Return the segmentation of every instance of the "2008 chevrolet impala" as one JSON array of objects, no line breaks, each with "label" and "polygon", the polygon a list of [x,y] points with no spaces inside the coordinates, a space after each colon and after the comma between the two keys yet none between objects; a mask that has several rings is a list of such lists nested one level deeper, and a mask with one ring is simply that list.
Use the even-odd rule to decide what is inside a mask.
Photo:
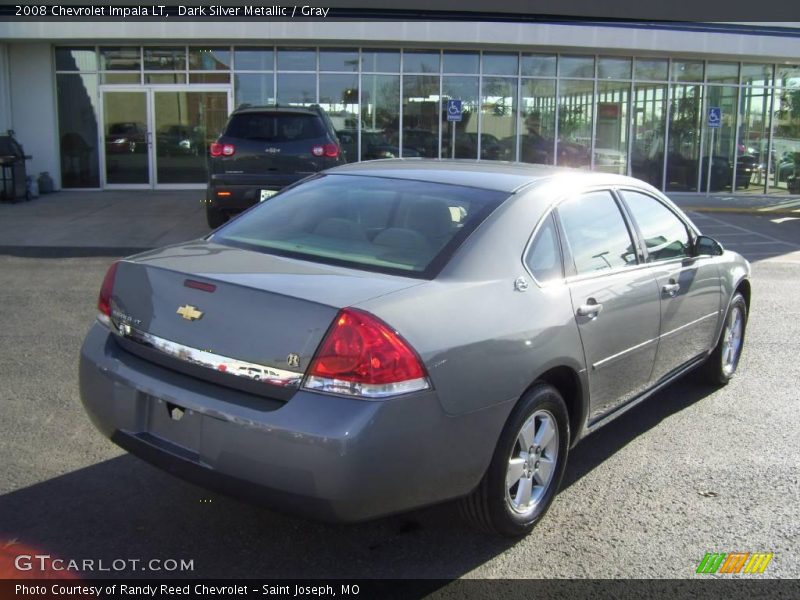
[{"label": "2008 chevrolet impala", "polygon": [[176,474],[224,491],[258,497],[272,506],[327,520],[360,520],[460,497],[464,514],[480,527],[510,535],[526,534],[546,511],[558,489],[570,448],[581,438],[695,366],[713,383],[725,384],[737,370],[750,301],[749,263],[704,235],[670,201],[646,183],[620,176],[496,162],[428,161],[410,159],[345,165],[320,174],[283,191],[201,240],[144,253],[112,264],[100,289],[99,316],[83,344],[80,367],[81,398],[96,427],[125,449]]}]

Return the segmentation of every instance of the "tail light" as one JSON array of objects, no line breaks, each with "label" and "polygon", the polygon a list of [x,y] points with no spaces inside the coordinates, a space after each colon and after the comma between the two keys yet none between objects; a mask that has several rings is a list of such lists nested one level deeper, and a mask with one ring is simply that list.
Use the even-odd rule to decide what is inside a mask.
[{"label": "tail light", "polygon": [[349,308],[340,311],[317,351],[310,365],[304,385],[307,389],[371,398],[380,398],[422,390],[430,387],[422,362],[413,349],[399,335],[383,322],[368,313]]},{"label": "tail light", "polygon": [[103,316],[109,321],[111,317],[111,299],[117,270],[119,261],[116,261],[109,267],[102,283],[98,299],[98,309],[100,313],[101,321]]},{"label": "tail light", "polygon": [[222,144],[215,142],[209,145],[209,150],[211,157],[227,156],[231,156],[235,154],[235,149],[234,145],[230,144]]},{"label": "tail light", "polygon": [[334,143],[330,143],[323,145],[316,145],[312,146],[312,155],[319,157],[326,156],[324,157],[334,158],[338,157],[340,150],[339,146]]}]

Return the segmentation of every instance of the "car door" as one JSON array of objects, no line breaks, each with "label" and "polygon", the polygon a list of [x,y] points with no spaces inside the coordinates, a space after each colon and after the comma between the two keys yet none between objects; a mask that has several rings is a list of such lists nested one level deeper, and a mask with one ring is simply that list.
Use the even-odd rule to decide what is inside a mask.
[{"label": "car door", "polygon": [[584,351],[590,390],[590,423],[631,399],[647,387],[655,360],[659,328],[659,302],[658,289],[651,273],[644,267],[631,229],[616,199],[609,190],[594,190],[563,201],[557,208],[568,275],[567,280],[574,312]]},{"label": "car door", "polygon": [[717,260],[710,256],[692,256],[692,233],[687,223],[662,200],[641,190],[623,189],[619,192],[643,244],[646,262],[657,282],[660,298],[661,328],[653,378],[654,383],[686,363],[700,356],[713,346],[721,307],[721,284]]}]

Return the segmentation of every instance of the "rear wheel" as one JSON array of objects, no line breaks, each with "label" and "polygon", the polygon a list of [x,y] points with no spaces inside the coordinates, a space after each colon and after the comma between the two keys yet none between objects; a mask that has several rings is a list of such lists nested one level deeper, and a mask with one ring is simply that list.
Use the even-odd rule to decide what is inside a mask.
[{"label": "rear wheel", "polygon": [[504,427],[489,467],[481,482],[471,495],[461,500],[461,510],[465,518],[480,529],[510,536],[521,536],[529,533],[546,512],[553,500],[560,484],[566,464],[570,436],[567,411],[562,397],[554,387],[541,383],[534,386],[520,401]]},{"label": "rear wheel", "polygon": [[716,346],[702,367],[702,374],[705,380],[714,385],[726,385],[732,378],[736,372],[743,347],[747,318],[747,305],[742,293],[736,292],[731,300],[726,315],[721,335]]},{"label": "rear wheel", "polygon": [[215,229],[220,226],[227,222],[229,218],[227,214],[221,211],[210,206],[206,206],[206,210],[207,222],[210,228]]}]

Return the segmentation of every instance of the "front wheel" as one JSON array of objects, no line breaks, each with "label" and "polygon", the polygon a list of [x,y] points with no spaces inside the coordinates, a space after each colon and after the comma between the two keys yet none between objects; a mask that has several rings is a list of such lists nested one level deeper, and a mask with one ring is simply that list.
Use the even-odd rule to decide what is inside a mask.
[{"label": "front wheel", "polygon": [[566,406],[558,390],[548,384],[538,383],[521,399],[509,418],[499,439],[494,455],[484,478],[472,494],[461,501],[461,511],[468,521],[483,530],[516,537],[528,534],[546,512],[555,497],[566,466],[570,434]]},{"label": "front wheel", "polygon": [[716,346],[702,367],[704,379],[714,385],[725,385],[732,379],[736,372],[743,347],[747,318],[747,305],[744,297],[740,292],[736,292],[731,300],[726,315],[721,335]]}]

